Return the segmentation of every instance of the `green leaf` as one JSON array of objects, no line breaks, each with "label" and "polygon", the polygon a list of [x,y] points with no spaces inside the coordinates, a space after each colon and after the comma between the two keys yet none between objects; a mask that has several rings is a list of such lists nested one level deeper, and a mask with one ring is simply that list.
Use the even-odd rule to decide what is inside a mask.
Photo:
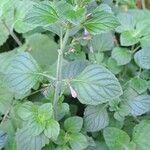
[{"label": "green leaf", "polygon": [[112,50],[112,49],[114,46],[114,41],[112,33],[108,32],[109,33],[102,33],[94,36],[91,42],[93,49],[93,51],[99,51],[97,52],[106,51]]},{"label": "green leaf", "polygon": [[112,58],[115,59],[118,65],[123,65],[127,64],[131,61],[132,55],[132,54],[129,50],[129,49],[117,47],[113,49],[112,54]]},{"label": "green leaf", "polygon": [[62,119],[65,115],[69,114],[69,105],[66,103],[62,103],[57,105],[59,106],[56,108],[55,117],[57,121],[58,119],[58,121]]},{"label": "green leaf", "polygon": [[147,81],[137,77],[133,78],[130,80],[130,86],[140,94],[144,93],[147,89],[148,87]]},{"label": "green leaf", "polygon": [[113,99],[120,96],[122,94],[122,90],[120,84],[114,75],[108,70],[102,66],[96,65],[89,65],[89,66],[85,68],[81,74],[79,76],[72,80],[71,84],[73,85],[74,89],[77,94],[77,97],[81,103],[86,104],[96,105],[99,104],[109,101],[109,99]]},{"label": "green leaf", "polygon": [[89,60],[93,63],[101,64],[104,58],[104,53],[99,52],[97,53],[89,53],[88,56],[89,56]]},{"label": "green leaf", "polygon": [[84,19],[85,15],[86,11],[85,13],[85,8],[74,7],[70,4],[66,2],[62,1],[58,2],[57,1],[56,6],[57,12],[60,17],[63,21],[65,20],[70,22],[71,23],[76,25],[80,24],[83,19]]},{"label": "green leaf", "polygon": [[62,75],[62,76],[64,79],[67,78],[71,78],[75,77],[81,73],[87,66],[89,63],[89,62],[82,60],[77,60],[75,61],[74,61],[67,63],[63,66]]},{"label": "green leaf", "polygon": [[19,95],[23,95],[31,89],[35,84],[39,82],[40,78],[41,77],[37,74],[40,73],[40,69],[37,63],[36,62],[28,52],[20,52],[13,58],[9,67],[6,73],[6,82],[7,82],[10,89],[12,91],[16,94]]},{"label": "green leaf", "polygon": [[57,14],[52,5],[51,2],[47,1],[42,1],[44,2],[39,2],[34,4],[32,8],[31,8],[26,16],[24,21],[31,24],[38,26],[47,26],[51,24],[56,22],[58,19],[58,18]]},{"label": "green leaf", "polygon": [[0,20],[0,46],[4,44],[8,38],[9,37],[9,33],[7,29],[6,28],[3,23],[2,24]]},{"label": "green leaf", "polygon": [[9,67],[13,58],[15,57],[17,51],[15,50],[11,50],[13,51],[5,52],[1,53],[0,56],[0,62],[1,66],[0,67],[0,71],[1,75],[4,75]]},{"label": "green leaf", "polygon": [[119,13],[118,17],[117,15],[118,20],[121,25],[116,28],[116,31],[120,33],[126,31],[133,30],[135,28],[136,22],[135,18],[130,14],[128,13]]},{"label": "green leaf", "polygon": [[105,105],[98,105],[96,106],[87,106],[84,113],[84,126],[86,130],[86,131],[90,132],[94,132],[99,131],[104,128],[109,124],[109,118],[105,107],[103,106]]},{"label": "green leaf", "polygon": [[150,47],[150,41],[149,43],[150,39],[150,35],[146,35],[148,36],[145,36],[140,39],[142,49],[143,48],[145,48]]},{"label": "green leaf", "polygon": [[60,128],[59,123],[58,122],[54,120],[51,120],[47,122],[46,127],[44,131],[45,136],[46,136],[51,139],[56,140],[59,134]]},{"label": "green leaf", "polygon": [[55,149],[58,150],[71,150],[68,146],[64,145],[65,146],[59,146]]},{"label": "green leaf", "polygon": [[7,138],[7,137],[6,133],[0,130],[0,149],[1,149],[5,146]]},{"label": "green leaf", "polygon": [[3,114],[7,113],[7,112],[10,108],[12,104],[13,97],[13,93],[11,93],[1,80],[0,78],[0,112]]},{"label": "green leaf", "polygon": [[105,143],[103,142],[97,142],[96,140],[95,144],[97,144],[95,146],[91,146],[86,149],[88,150],[108,150],[108,149]]},{"label": "green leaf", "polygon": [[26,126],[30,132],[30,135],[34,136],[38,136],[39,135],[43,132],[45,128],[46,122],[43,121],[43,122],[31,120],[31,121],[28,122]]},{"label": "green leaf", "polygon": [[17,133],[16,134],[17,150],[41,150],[43,146],[44,148],[44,146],[49,143],[49,139],[43,134],[41,134],[37,136],[31,136],[30,132],[31,131],[27,129],[29,128],[21,128],[23,129],[18,129]]},{"label": "green leaf", "polygon": [[134,116],[139,116],[149,111],[150,111],[150,96],[146,95],[140,95],[138,96],[131,98],[133,99],[128,99],[125,101],[124,101],[122,105],[127,108],[130,113]]},{"label": "green leaf", "polygon": [[140,50],[134,55],[134,59],[138,66],[144,69],[150,69],[150,49],[149,48],[145,48]]},{"label": "green leaf", "polygon": [[123,68],[123,66],[119,66],[116,61],[117,60],[114,60],[111,56],[109,59],[108,57],[107,63],[108,64],[106,64],[108,69],[114,74],[117,74],[121,72]]},{"label": "green leaf", "polygon": [[29,10],[29,8],[32,8],[34,3],[33,1],[29,0],[25,0],[21,1],[18,1],[16,5],[15,15],[15,19],[14,28],[18,33],[24,33],[29,31],[35,28],[36,26],[32,24],[30,24],[24,21],[24,19],[27,14]]},{"label": "green leaf", "polygon": [[122,150],[126,148],[126,145],[128,145],[130,141],[130,138],[127,133],[117,128],[111,127],[109,127],[103,130],[105,131],[103,132],[105,141],[107,145],[110,150]]},{"label": "green leaf", "polygon": [[32,102],[26,102],[24,103],[19,107],[17,112],[20,118],[24,120],[30,120],[28,119],[32,116],[32,112],[33,106],[34,106]]},{"label": "green leaf", "polygon": [[75,133],[77,134],[72,134],[70,135],[70,139],[69,143],[72,149],[73,150],[78,150],[76,149],[81,150],[87,149],[85,148],[88,146],[88,142],[86,138],[83,134],[79,133]]},{"label": "green leaf", "polygon": [[95,12],[90,19],[86,20],[84,24],[83,25],[90,33],[95,35],[96,34],[102,33],[110,31],[114,29],[119,25],[117,20],[115,16],[113,14],[105,12],[106,11],[98,11],[100,12]]},{"label": "green leaf", "polygon": [[141,36],[138,31],[134,30],[128,30],[130,31],[126,31],[122,33],[121,32],[120,41],[122,46],[130,46],[135,44],[139,42],[140,40],[140,36]]},{"label": "green leaf", "polygon": [[76,133],[76,132],[80,132],[82,128],[83,124],[83,119],[82,118],[77,116],[72,116],[74,117],[67,118],[64,123],[64,127],[67,132]]},{"label": "green leaf", "polygon": [[133,140],[136,144],[137,150],[149,150],[150,146],[150,141],[149,143],[150,137],[150,131],[149,133],[150,129],[150,122],[149,120],[146,120],[142,121],[137,125],[134,127],[133,136]]},{"label": "green leaf", "polygon": [[57,53],[58,47],[57,43],[56,43],[46,35],[38,33],[34,34],[31,34],[33,35],[26,37],[26,44],[30,46],[31,48],[31,50],[29,52],[38,63],[41,67],[41,68],[46,69],[55,62],[56,62],[57,58]]},{"label": "green leaf", "polygon": [[[43,118],[40,119],[46,120],[50,120],[49,119],[53,118],[53,107],[51,103],[46,103],[44,104],[39,107],[39,112],[38,110],[39,115],[43,115]],[[38,117],[40,118],[40,116]],[[36,115],[36,114],[35,113],[35,115]]]}]

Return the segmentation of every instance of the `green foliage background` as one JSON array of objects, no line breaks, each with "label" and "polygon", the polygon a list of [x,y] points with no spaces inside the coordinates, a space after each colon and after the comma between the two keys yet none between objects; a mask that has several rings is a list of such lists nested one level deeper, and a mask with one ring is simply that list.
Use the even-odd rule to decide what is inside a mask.
[{"label": "green foliage background", "polygon": [[150,13],[148,1],[142,0],[137,2],[136,0],[31,0],[0,0],[0,149],[7,150],[150,150],[150,53]]}]

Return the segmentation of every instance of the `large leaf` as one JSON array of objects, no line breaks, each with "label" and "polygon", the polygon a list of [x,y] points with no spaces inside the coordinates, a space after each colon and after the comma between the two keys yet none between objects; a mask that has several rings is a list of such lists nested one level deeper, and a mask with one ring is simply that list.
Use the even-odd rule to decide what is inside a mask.
[{"label": "large leaf", "polygon": [[149,143],[150,139],[150,131],[149,133],[150,129],[150,121],[148,120],[146,120],[139,123],[139,124],[135,126],[133,133],[133,140],[136,144],[137,148],[137,150],[149,150],[150,146],[150,141]]},{"label": "large leaf", "polygon": [[17,150],[41,150],[43,146],[44,148],[44,146],[49,143],[49,139],[43,134],[41,134],[37,136],[31,136],[30,132],[31,131],[27,129],[29,128],[21,128],[23,129],[19,129],[16,134]]},{"label": "large leaf", "polygon": [[96,106],[87,106],[84,113],[84,126],[87,131],[91,132],[95,132],[100,130],[104,128],[109,124],[109,120],[108,115],[106,109],[103,105],[100,105]]},{"label": "large leaf", "polygon": [[45,69],[47,68],[57,60],[57,53],[58,47],[57,43],[56,43],[51,39],[47,36],[43,34],[35,33],[37,34],[32,34],[32,35],[27,37],[26,40],[26,44],[30,46],[31,48],[30,52],[29,52],[38,63],[41,67],[41,68]]},{"label": "large leaf", "polygon": [[109,101],[109,99],[113,99],[121,95],[122,94],[122,90],[120,85],[118,81],[114,75],[108,70],[102,66],[96,65],[91,65],[87,67],[86,67],[80,75],[74,79],[73,79],[71,83],[75,90],[77,94],[77,97],[81,103],[86,104],[96,105],[99,104]]},{"label": "large leaf", "polygon": [[19,95],[23,95],[32,88],[35,84],[39,82],[40,78],[41,77],[37,74],[40,72],[40,69],[37,63],[36,62],[29,53],[25,52],[20,52],[15,56],[11,62],[11,64],[8,69],[6,73],[6,82],[7,82],[10,89],[11,90],[16,94]]},{"label": "large leaf", "polygon": [[127,133],[117,128],[111,127],[107,127],[109,128],[104,129],[103,135],[104,133],[104,138],[109,149],[112,150],[122,150],[126,148],[130,141],[130,138]]},{"label": "large leaf", "polygon": [[105,12],[106,11],[97,11],[99,12],[95,12],[91,18],[85,21],[85,23],[83,24],[86,29],[91,33],[93,34],[97,34],[110,31],[117,27],[119,25],[117,20],[115,16],[113,14]]},{"label": "large leaf", "polygon": [[138,51],[134,56],[135,61],[139,67],[146,69],[150,69],[150,49],[149,48],[145,48],[143,49]]},{"label": "large leaf", "polygon": [[64,127],[66,131],[73,133],[80,132],[81,128],[82,130],[83,123],[83,119],[82,118],[77,116],[72,116],[74,117],[67,118],[64,123]]},{"label": "large leaf", "polygon": [[128,64],[131,60],[132,53],[128,50],[130,49],[116,47],[116,48],[113,49],[112,54],[112,58],[115,59],[118,65],[123,65]]},{"label": "large leaf", "polygon": [[51,2],[47,1],[45,1],[41,2],[35,3],[26,16],[25,19],[26,22],[37,26],[47,26],[52,23],[55,23],[58,19],[58,18],[57,14],[52,5]]}]

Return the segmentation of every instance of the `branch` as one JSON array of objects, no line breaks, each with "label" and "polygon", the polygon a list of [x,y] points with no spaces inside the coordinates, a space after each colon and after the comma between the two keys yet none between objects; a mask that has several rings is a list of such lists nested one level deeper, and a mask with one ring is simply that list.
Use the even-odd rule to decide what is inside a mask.
[{"label": "branch", "polygon": [[16,42],[18,45],[18,46],[22,46],[23,44],[22,43],[13,31],[14,30],[11,31],[4,20],[2,21],[4,25],[8,31],[9,33]]}]

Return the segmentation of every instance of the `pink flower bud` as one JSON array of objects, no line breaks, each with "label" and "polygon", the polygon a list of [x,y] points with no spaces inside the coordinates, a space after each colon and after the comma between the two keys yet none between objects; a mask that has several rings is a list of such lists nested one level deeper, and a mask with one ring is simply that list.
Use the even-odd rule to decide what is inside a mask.
[{"label": "pink flower bud", "polygon": [[77,94],[75,90],[70,86],[69,89],[70,87],[71,94],[73,98],[76,98],[77,96]]}]

